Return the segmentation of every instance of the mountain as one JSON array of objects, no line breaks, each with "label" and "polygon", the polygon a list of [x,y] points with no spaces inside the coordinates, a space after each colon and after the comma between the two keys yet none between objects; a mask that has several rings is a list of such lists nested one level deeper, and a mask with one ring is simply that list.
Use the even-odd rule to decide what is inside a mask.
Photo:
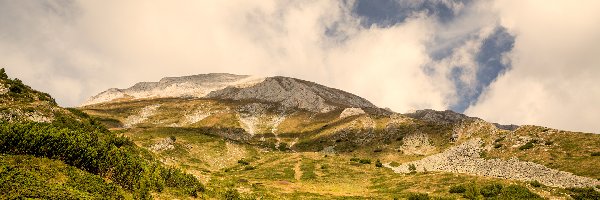
[{"label": "mountain", "polygon": [[[301,198],[329,199],[334,198],[374,199],[408,198],[425,195],[459,198],[471,195],[501,199],[520,198],[566,198],[597,194],[595,186],[600,185],[600,138],[597,134],[572,132],[531,125],[500,125],[451,111],[419,110],[412,113],[401,114],[377,107],[365,99],[343,91],[299,79],[284,77],[255,78],[251,76],[226,74],[205,74],[175,78],[167,78],[155,83],[139,83],[128,89],[112,89],[95,96],[78,109],[92,116],[114,131],[121,133],[141,147],[149,150],[164,164],[181,167],[198,176],[214,191],[219,191],[225,195],[290,199]],[[453,188],[466,188],[475,194],[451,192]]]},{"label": "mountain", "polygon": [[373,104],[362,98],[349,93],[310,82],[292,78],[284,77],[272,77],[262,78],[245,75],[219,74],[203,74],[191,76],[162,78],[159,82],[144,82],[138,83],[131,87],[126,89],[119,89],[113,88],[92,97],[81,106],[83,106],[113,101],[158,98],[206,98],[239,100],[255,100],[280,104],[285,108],[294,108],[303,109],[315,112],[327,112],[340,107],[345,108],[345,107],[376,108]]}]

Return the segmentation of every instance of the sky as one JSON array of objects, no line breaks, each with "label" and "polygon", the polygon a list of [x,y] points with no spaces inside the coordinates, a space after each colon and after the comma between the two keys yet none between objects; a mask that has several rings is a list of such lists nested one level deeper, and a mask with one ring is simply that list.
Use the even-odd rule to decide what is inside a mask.
[{"label": "sky", "polygon": [[157,81],[164,77],[220,72],[264,76],[288,76],[311,81],[350,92],[363,97],[380,107],[387,107],[402,113],[418,109],[452,110],[502,124],[533,124],[568,130],[600,133],[600,8],[600,0],[567,1],[561,0],[338,0],[220,0],[216,1],[174,0],[143,1],[139,0],[46,0],[0,0],[0,66],[5,68],[9,76],[18,78],[34,88],[49,93],[63,106],[77,106],[93,95],[110,88],[126,88],[143,81]]}]

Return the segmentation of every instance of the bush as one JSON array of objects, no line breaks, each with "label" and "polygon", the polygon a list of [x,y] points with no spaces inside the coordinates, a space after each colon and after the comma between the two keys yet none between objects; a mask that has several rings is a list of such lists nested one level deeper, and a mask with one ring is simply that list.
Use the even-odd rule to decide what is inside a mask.
[{"label": "bush", "polygon": [[414,172],[416,172],[416,166],[413,164],[409,164],[408,167],[409,171]]},{"label": "bush", "polygon": [[401,166],[400,165],[398,162],[394,161],[393,160],[390,164],[390,166],[395,167]]},{"label": "bush", "polygon": [[543,144],[548,145],[553,145],[553,141],[545,141],[545,143]]},{"label": "bush", "polygon": [[383,167],[383,165],[379,159],[377,160],[376,161],[375,166],[378,167]]},{"label": "bush", "polygon": [[532,180],[529,184],[534,187],[541,187],[542,185],[539,181],[535,180],[533,182]]},{"label": "bush", "polygon": [[467,199],[479,199],[480,197],[480,193],[479,189],[475,183],[470,183],[472,184],[468,184],[465,188],[465,192],[463,193],[463,197]]},{"label": "bush", "polygon": [[241,159],[236,162],[239,164],[244,165],[248,165],[251,164],[247,161],[243,159]]},{"label": "bush", "polygon": [[480,194],[484,196],[485,197],[494,197],[501,193],[501,191],[503,187],[501,184],[493,183],[495,184],[490,184],[483,186],[480,190]]},{"label": "bush", "polygon": [[528,142],[524,145],[523,144],[520,148],[519,146],[519,150],[524,150],[533,148],[533,146],[534,146],[532,141]]},{"label": "bush", "polygon": [[600,152],[594,152],[590,154],[592,155],[590,156],[600,156]]},{"label": "bush", "polygon": [[571,193],[570,195],[573,199],[578,200],[583,200],[600,199],[600,192],[595,191],[594,189],[590,187],[591,188],[568,188],[567,190]]},{"label": "bush", "polygon": [[360,159],[359,163],[364,164],[371,164],[371,160],[369,159]]},{"label": "bush", "polygon": [[287,151],[289,148],[287,143],[283,142],[279,144],[278,149],[280,151]]},{"label": "bush", "polygon": [[252,170],[256,169],[256,167],[248,165],[249,166],[245,166],[244,169],[245,170]]},{"label": "bush", "polygon": [[502,146],[502,144],[498,143],[494,145],[494,148],[501,148]]},{"label": "bush", "polygon": [[237,190],[232,188],[233,189],[229,189],[224,193],[223,198],[223,199],[228,200],[239,200],[240,198],[240,194]]},{"label": "bush", "polygon": [[504,187],[501,192],[497,197],[497,199],[543,199],[538,195],[530,191],[526,188],[522,186],[518,185],[510,185],[505,187]]},{"label": "bush", "polygon": [[467,190],[466,189],[464,185],[454,185],[456,186],[451,186],[449,190],[449,193],[463,193]]},{"label": "bush", "polygon": [[101,124],[88,117],[80,121],[62,116],[57,116],[53,123],[37,123],[33,122],[15,123],[0,123],[0,153],[31,155],[60,160],[67,164],[97,175],[108,178],[125,189],[134,192],[134,196],[141,198],[149,198],[149,190],[162,191],[162,185],[180,189],[194,197],[198,192],[204,190],[203,185],[192,175],[183,173],[177,169],[167,169],[142,157],[139,148],[128,139],[124,137],[119,137],[105,129]]},{"label": "bush", "polygon": [[354,162],[358,162],[361,160],[358,158],[354,157],[350,159],[350,161]]}]

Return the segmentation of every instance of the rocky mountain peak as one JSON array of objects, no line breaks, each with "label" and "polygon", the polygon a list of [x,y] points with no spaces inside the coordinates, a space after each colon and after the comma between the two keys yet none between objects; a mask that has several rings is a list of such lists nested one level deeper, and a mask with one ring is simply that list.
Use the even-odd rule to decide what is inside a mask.
[{"label": "rocky mountain peak", "polygon": [[250,87],[239,88],[231,87],[209,93],[206,97],[210,98],[240,100],[255,100],[275,103],[279,103],[286,108],[296,108],[303,109],[314,112],[328,112],[339,107],[346,108],[350,107],[367,108],[375,108],[377,107],[365,99],[341,90],[331,88],[311,82],[293,78],[277,76],[267,78],[262,82]]},{"label": "rocky mountain peak", "polygon": [[82,106],[118,100],[131,100],[149,98],[205,98],[235,100],[255,101],[281,104],[284,109],[294,108],[307,110],[313,112],[328,112],[338,108],[348,108],[352,107],[361,108],[375,108],[377,107],[365,99],[341,90],[331,88],[311,82],[293,78],[277,76],[264,78],[245,75],[240,75],[221,73],[212,73],[189,76],[177,77],[166,77],[157,82],[140,82],[129,88],[125,89],[119,89],[113,88],[92,97],[86,102]]}]

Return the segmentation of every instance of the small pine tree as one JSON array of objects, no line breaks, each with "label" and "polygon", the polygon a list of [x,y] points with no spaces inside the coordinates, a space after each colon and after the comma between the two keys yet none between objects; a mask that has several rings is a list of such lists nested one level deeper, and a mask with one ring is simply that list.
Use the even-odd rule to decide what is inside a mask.
[{"label": "small pine tree", "polygon": [[3,79],[8,79],[8,77],[6,73],[4,68],[1,68],[0,71],[0,78]]}]

